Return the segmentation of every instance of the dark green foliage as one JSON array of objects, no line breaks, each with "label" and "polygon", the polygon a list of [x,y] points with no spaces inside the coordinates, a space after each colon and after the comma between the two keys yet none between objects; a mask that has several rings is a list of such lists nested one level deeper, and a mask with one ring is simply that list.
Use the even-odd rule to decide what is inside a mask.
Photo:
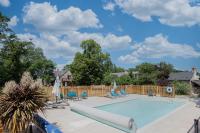
[{"label": "dark green foliage", "polygon": [[42,80],[48,82],[46,83],[52,82],[54,78],[53,71],[55,66],[53,62],[50,60],[46,59],[46,58],[43,54],[42,50],[38,48],[35,48],[33,44],[30,42],[12,41],[8,43],[4,43],[2,48],[1,49],[0,54],[1,62],[2,62],[1,66],[0,71],[4,71],[2,73],[2,77],[0,76],[1,80],[2,79],[0,82],[1,87],[6,81],[13,80],[17,82],[19,82],[21,76],[24,71],[30,71],[34,78],[34,79],[39,78],[44,79]]},{"label": "dark green foliage", "polygon": [[[173,66],[170,64],[168,64],[164,62],[160,62],[159,64],[146,63],[142,63],[142,64],[136,66],[136,68],[133,68],[129,69],[129,76],[133,79],[132,82],[134,84],[153,84],[162,83],[168,79],[169,75],[173,70]],[[132,74],[133,71],[138,71],[139,73],[140,74],[138,79],[134,79],[134,78]]]},{"label": "dark green foliage", "polygon": [[30,43],[26,43],[18,41],[12,41],[10,42],[4,43],[2,49],[1,47],[0,56],[1,58],[3,63],[2,67],[5,73],[5,81],[14,80],[18,83],[22,74],[25,70],[25,67],[24,60],[28,54],[27,50],[31,47],[31,45]]},{"label": "dark green foliage", "polygon": [[119,67],[114,64],[111,70],[112,70],[112,73],[124,72],[126,70],[124,68],[120,67]]},{"label": "dark green foliage", "polygon": [[23,72],[26,71],[30,71],[34,78],[34,79],[39,78],[41,78],[48,83],[52,81],[54,77],[53,72],[54,67],[54,63],[50,60],[46,59],[46,58],[43,54],[43,50],[39,48],[35,48],[34,44],[30,42],[24,42],[19,40],[8,26],[7,21],[8,23],[9,19],[0,13],[0,74],[0,87],[4,85],[5,82],[12,80],[16,81],[18,83]]},{"label": "dark green foliage", "polygon": [[156,65],[149,63],[143,63],[141,64],[137,66],[136,65],[136,69],[140,74],[138,81],[142,84],[155,84],[156,82],[157,77],[157,73],[158,73]]},{"label": "dark green foliage", "polygon": [[168,64],[164,62],[160,62],[157,66],[158,72],[157,78],[163,80],[168,79],[169,75],[173,70],[173,66],[170,64]]},{"label": "dark green foliage", "polygon": [[104,76],[103,84],[106,85],[111,85],[116,78],[116,76],[115,76],[110,73],[105,73]]},{"label": "dark green foliage", "polygon": [[103,83],[104,75],[106,72],[110,72],[111,71],[110,69],[112,65],[112,63],[110,59],[110,55],[102,52],[100,45],[93,40],[86,40],[81,43],[81,48],[83,49],[83,53],[77,52],[79,53],[76,53],[75,57],[71,65],[70,64],[70,69],[73,75],[73,79],[76,84],[79,85],[86,85],[97,84],[101,84]]},{"label": "dark green foliage", "polygon": [[5,16],[0,12],[0,43],[2,43],[8,41],[10,39],[15,38],[15,36],[12,31],[8,26],[8,22],[11,20]]},{"label": "dark green foliage", "polygon": [[118,85],[127,85],[132,84],[132,80],[130,76],[129,75],[126,75],[116,78],[116,80],[115,80]]},{"label": "dark green foliage", "polygon": [[176,88],[175,93],[178,95],[188,95],[190,93],[191,89],[191,85],[190,84],[185,82],[180,82],[176,81],[173,83],[175,90]]}]

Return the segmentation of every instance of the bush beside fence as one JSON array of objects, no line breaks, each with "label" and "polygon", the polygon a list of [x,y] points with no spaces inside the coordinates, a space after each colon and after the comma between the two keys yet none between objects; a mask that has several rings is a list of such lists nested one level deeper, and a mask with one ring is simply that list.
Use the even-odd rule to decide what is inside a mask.
[{"label": "bush beside fence", "polygon": [[[166,90],[166,86],[147,85],[146,85],[120,85],[122,86],[118,86],[118,89],[117,87],[116,91],[120,91],[120,89],[125,89],[128,94],[135,94],[144,95],[148,95],[148,91],[151,90],[155,96],[168,97],[175,97],[175,91],[173,88],[173,92],[169,94]],[[64,96],[70,91],[74,91],[79,95],[81,95],[82,92],[85,91],[87,92],[89,97],[94,96],[106,96],[111,90],[113,86],[97,85],[92,85],[90,86],[75,86],[61,87],[61,93],[65,95]],[[53,88],[46,88],[47,95],[49,96],[53,95],[51,93],[52,89]]]}]

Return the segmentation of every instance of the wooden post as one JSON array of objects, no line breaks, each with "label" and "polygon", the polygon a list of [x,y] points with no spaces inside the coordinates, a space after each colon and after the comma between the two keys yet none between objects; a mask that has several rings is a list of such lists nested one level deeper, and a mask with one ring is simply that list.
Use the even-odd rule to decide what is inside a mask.
[{"label": "wooden post", "polygon": [[103,96],[103,85],[101,85],[101,96]]},{"label": "wooden post", "polygon": [[79,97],[80,93],[80,86],[78,86],[77,89],[77,94]]},{"label": "wooden post", "polygon": [[176,94],[175,93],[175,86],[173,84],[173,97],[174,99]]},{"label": "wooden post", "polygon": [[92,84],[90,87],[90,95],[93,96],[92,91]]},{"label": "wooden post", "polygon": [[158,94],[158,86],[156,86],[156,97]]}]

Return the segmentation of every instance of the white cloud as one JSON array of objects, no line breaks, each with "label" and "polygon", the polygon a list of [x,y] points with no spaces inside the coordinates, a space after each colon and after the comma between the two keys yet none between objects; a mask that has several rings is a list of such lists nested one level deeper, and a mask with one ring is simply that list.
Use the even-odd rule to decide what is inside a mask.
[{"label": "white cloud", "polygon": [[183,44],[173,43],[169,42],[168,38],[164,36],[161,34],[154,35],[156,36],[146,38],[143,42],[134,44],[132,53],[124,56],[120,56],[119,59],[121,61],[134,64],[139,62],[144,59],[153,58],[171,57],[174,58],[196,58],[200,57],[200,51],[195,50],[194,48],[189,45],[185,44]]},{"label": "white cloud", "polygon": [[0,0],[0,5],[4,6],[5,7],[11,6],[10,5],[10,1],[8,0]]},{"label": "white cloud", "polygon": [[46,2],[42,3],[38,3],[30,2],[30,4],[26,5],[24,8],[24,12],[25,14],[23,19],[24,23],[26,23],[34,25],[38,30],[43,32],[62,33],[66,32],[70,30],[77,30],[83,28],[98,28],[102,27],[99,20],[94,12],[90,9],[84,10],[84,11],[78,8],[72,6],[67,9],[65,9],[58,11],[57,7],[56,6],[52,6],[50,3]]},{"label": "white cloud", "polygon": [[8,23],[9,26],[12,27],[16,26],[19,20],[17,17],[18,16],[13,16]]},{"label": "white cloud", "polygon": [[104,5],[103,6],[104,11],[105,10],[114,11],[115,7],[115,4],[113,2],[109,2],[107,3]]},{"label": "white cloud", "polygon": [[53,35],[47,34],[42,33],[39,37],[35,35],[27,33],[28,34],[17,34],[17,35],[21,40],[25,41],[29,41],[33,42],[36,46],[37,47],[39,47],[43,49],[45,55],[49,58],[53,59],[63,57],[61,58],[68,59],[72,59],[75,53],[80,50],[78,47],[74,47],[70,45],[67,41],[62,40],[57,37]]},{"label": "white cloud", "polygon": [[200,22],[200,7],[198,6],[192,6],[190,5],[188,0],[115,0],[117,6],[118,5],[123,11],[123,12],[127,13],[140,20],[143,21],[147,22],[148,21],[152,21],[152,17],[155,16],[159,18],[157,19],[161,22],[160,23],[172,26],[192,26],[198,24],[199,26]]},{"label": "white cloud", "polygon": [[18,34],[19,38],[26,41],[31,41],[38,47],[42,48],[46,56],[51,59],[64,59],[67,63],[71,62],[76,52],[81,51],[80,45],[83,40],[89,39],[93,39],[102,46],[102,49],[111,50],[120,50],[127,47],[131,44],[132,40],[130,36],[126,35],[120,36],[115,35],[111,33],[105,34],[98,33],[94,33],[80,32],[79,29],[88,27],[93,28],[99,28],[102,26],[99,20],[94,12],[90,9],[83,11],[78,8],[72,7],[58,11],[56,7],[51,5],[47,2],[41,3],[34,3],[32,2],[24,7],[24,17],[23,19],[24,23],[28,23],[33,25],[39,32],[39,35],[35,35],[27,33],[28,34]]},{"label": "white cloud", "polygon": [[29,33],[25,34],[17,34],[17,35],[21,40],[25,41],[29,41],[33,42],[36,46],[37,47],[39,47],[43,49],[45,56],[46,56],[51,59],[61,58],[65,60],[69,63],[73,58],[76,52],[81,51],[80,45],[83,40],[89,39],[93,39],[99,43],[102,47],[104,49],[111,50],[115,49],[120,49],[125,48],[129,46],[131,42],[131,38],[128,36],[117,36],[113,34],[104,35],[96,33],[82,33],[74,31],[73,31],[65,35],[61,40],[60,37],[51,34],[43,33],[42,33],[38,36]]},{"label": "white cloud", "polygon": [[[99,33],[82,33],[75,31],[71,32],[69,32],[67,38],[66,38],[70,43],[75,45],[78,44],[78,45],[80,44],[82,40],[91,39],[95,40],[96,41],[101,45],[103,49],[109,49],[111,50],[116,49],[114,50],[118,49],[122,49],[128,47],[132,41],[131,37],[127,35],[121,36],[117,36],[113,34],[110,33],[106,35],[103,35]],[[77,39],[74,39],[75,38]]]}]

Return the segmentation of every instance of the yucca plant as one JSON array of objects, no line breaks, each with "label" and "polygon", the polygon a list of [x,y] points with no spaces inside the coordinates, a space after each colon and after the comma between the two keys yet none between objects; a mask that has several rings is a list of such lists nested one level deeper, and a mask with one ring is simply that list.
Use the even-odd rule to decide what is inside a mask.
[{"label": "yucca plant", "polygon": [[37,81],[34,81],[31,76],[30,73],[26,72],[23,75],[21,80],[19,84],[17,84],[13,81],[7,82],[4,87],[1,95],[0,96],[0,119],[2,124],[5,129],[12,133],[15,133],[24,132],[28,126],[31,122],[34,122],[33,117],[34,114],[40,111],[43,112],[43,108],[45,104],[45,94],[43,93],[41,83]]}]

